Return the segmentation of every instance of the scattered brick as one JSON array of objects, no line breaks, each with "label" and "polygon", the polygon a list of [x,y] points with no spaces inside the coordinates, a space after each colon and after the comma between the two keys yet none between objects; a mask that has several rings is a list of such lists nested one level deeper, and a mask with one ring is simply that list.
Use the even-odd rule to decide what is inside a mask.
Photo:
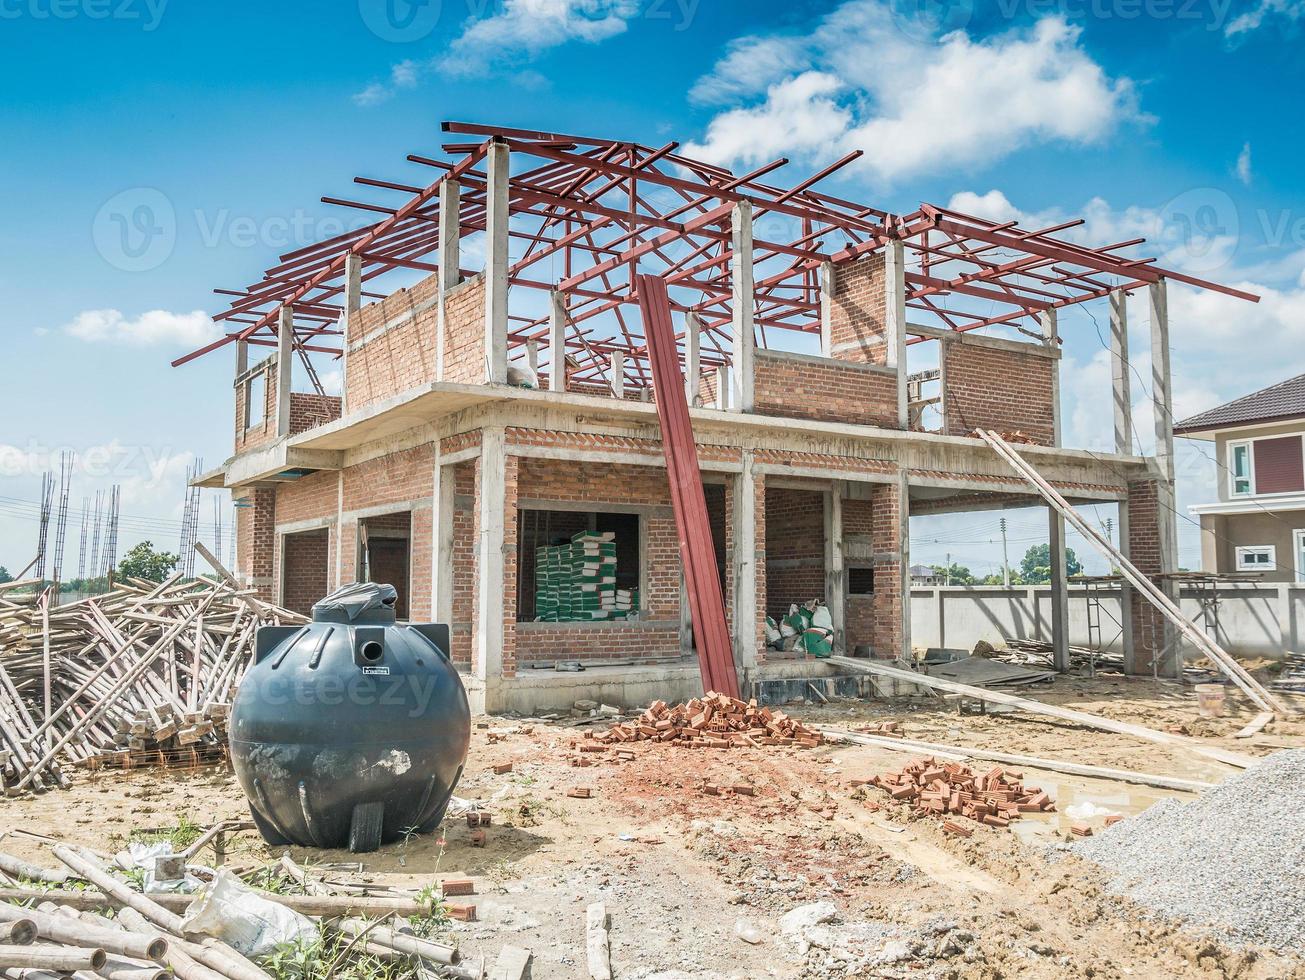
[{"label": "scattered brick", "polygon": [[470,837],[470,841],[473,847],[484,847],[486,843],[486,831],[479,829],[472,831]]},{"label": "scattered brick", "polygon": [[474,881],[470,879],[447,879],[441,883],[441,892],[444,897],[464,896],[474,894]]},{"label": "scattered brick", "polygon": [[[1022,773],[995,766],[981,774],[960,763],[943,763],[932,758],[922,758],[909,763],[900,770],[887,772],[875,776],[866,783],[885,791],[892,800],[912,805],[917,813],[941,816],[956,815],[994,827],[1005,827],[1025,813],[1054,811],[1055,807],[1048,793],[1022,784]],[[953,827],[965,827],[954,820],[945,820],[942,828],[949,833],[959,834]]]},{"label": "scattered brick", "polygon": [[1116,814],[1105,816],[1104,821],[1104,826],[1109,827],[1125,819],[1124,815]]},{"label": "scattered brick", "polygon": [[1070,823],[1070,834],[1081,837],[1089,837],[1094,833],[1092,829],[1087,823]]},{"label": "scattered brick", "polygon": [[574,786],[567,789],[566,794],[569,798],[584,799],[589,799],[592,795],[592,788],[587,786]]},{"label": "scattered brick", "polygon": [[[596,740],[608,744],[650,740],[690,747],[722,748],[767,745],[794,745],[802,747],[815,747],[822,744],[824,738],[816,731],[806,727],[782,711],[760,706],[755,699],[746,702],[713,692],[680,705],[670,706],[663,701],[656,701],[634,721],[615,725]],[[599,746],[591,750],[582,744],[581,751],[602,750]]]},{"label": "scattered brick", "polygon": [[471,922],[477,921],[477,907],[473,904],[448,903],[444,906],[449,917],[460,921]]},{"label": "scattered brick", "polygon": [[502,775],[512,772],[514,763],[508,762],[493,766],[493,772],[497,775]]}]

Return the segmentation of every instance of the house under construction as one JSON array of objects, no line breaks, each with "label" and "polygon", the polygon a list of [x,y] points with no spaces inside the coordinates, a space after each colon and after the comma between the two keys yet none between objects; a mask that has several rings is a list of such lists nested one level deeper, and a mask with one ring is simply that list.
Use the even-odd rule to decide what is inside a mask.
[{"label": "house under construction", "polygon": [[[692,695],[699,682],[645,336],[639,318],[636,273],[660,275],[668,285],[736,664],[742,682],[813,675],[826,667],[766,648],[765,620],[817,595],[829,604],[836,650],[894,659],[910,656],[908,516],[1042,504],[974,430],[1022,433],[1021,453],[1071,503],[1118,502],[1123,552],[1149,576],[1177,569],[1166,289],[1169,280],[1255,299],[1131,256],[1140,240],[1087,248],[1063,235],[1074,223],[1032,230],[927,205],[904,216],[834,197],[819,188],[856,153],[791,185],[780,182],[781,159],[741,175],[661,147],[580,136],[446,122],[445,158],[408,156],[428,177],[415,183],[357,177],[373,200],[324,200],[377,215],[373,224],[287,254],[255,284],[229,295],[225,337],[176,363],[234,345],[235,454],[199,483],[231,490],[238,502],[236,575],[271,599],[301,612],[334,587],[363,577],[397,586],[402,617],[451,623],[454,655],[477,708],[495,711],[565,703],[581,693],[627,703]],[[1106,298],[1114,384],[1099,403],[1114,414],[1113,454],[1061,445],[1059,309]],[[1135,448],[1125,294],[1148,295],[1157,456],[1140,457]],[[1175,672],[1174,654],[1135,596],[1124,603],[1126,663],[1132,673]],[[561,546],[587,530],[603,564],[597,594],[558,600]],[[1049,510],[1053,563],[1053,639],[1068,663],[1064,518]],[[342,396],[325,395],[315,365],[333,357],[343,375]],[[562,661],[586,663],[583,674],[532,669]]]}]

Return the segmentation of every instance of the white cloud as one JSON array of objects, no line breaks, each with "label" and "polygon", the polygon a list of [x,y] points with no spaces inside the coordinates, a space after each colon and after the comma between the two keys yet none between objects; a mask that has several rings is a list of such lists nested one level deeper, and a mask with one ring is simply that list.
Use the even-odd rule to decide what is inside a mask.
[{"label": "white cloud", "polygon": [[133,320],[113,309],[83,311],[61,328],[64,333],[83,341],[136,346],[200,346],[220,337],[221,332],[208,315],[198,310],[187,313],[177,313],[161,310],[148,311]]},{"label": "white cloud", "polygon": [[1044,142],[1084,145],[1102,141],[1124,120],[1142,120],[1131,80],[1111,77],[1080,46],[1081,30],[1057,15],[1042,18],[1032,28],[974,40],[961,30],[926,38],[904,31],[881,0],[847,0],[805,36],[748,37],[735,41],[713,71],[694,85],[691,96],[699,102],[739,101],[710,120],[703,140],[687,150],[717,163],[756,162],[771,156],[775,130],[809,138],[786,147],[795,155],[824,157],[858,148],[866,152],[857,165],[889,181],[904,174],[968,168],[991,162],[1029,144]]},{"label": "white cloud", "polygon": [[491,17],[470,19],[459,36],[450,43],[447,53],[436,61],[438,68],[449,74],[464,76],[483,76],[504,61],[534,57],[544,51],[570,42],[597,43],[626,32],[629,21],[639,10],[637,0],[505,0],[501,10]]},{"label": "white cloud", "polygon": [[1225,36],[1231,38],[1252,32],[1263,26],[1265,22],[1281,18],[1292,24],[1305,18],[1305,0],[1259,0],[1255,7],[1230,21],[1225,29]]},{"label": "white cloud", "polygon": [[390,87],[381,82],[373,82],[355,94],[351,98],[355,105],[364,108],[372,107],[388,101],[393,97],[394,93]]},{"label": "white cloud", "polygon": [[1251,144],[1246,142],[1238,156],[1235,166],[1235,172],[1238,178],[1244,185],[1249,186],[1252,179],[1252,169]]}]

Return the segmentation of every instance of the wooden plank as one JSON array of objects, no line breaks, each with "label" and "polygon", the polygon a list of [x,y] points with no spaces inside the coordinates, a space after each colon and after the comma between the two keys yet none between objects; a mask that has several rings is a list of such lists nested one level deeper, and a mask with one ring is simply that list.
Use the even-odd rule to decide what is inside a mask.
[{"label": "wooden plank", "polygon": [[1235,734],[1235,738],[1249,738],[1260,732],[1261,730],[1274,720],[1275,716],[1273,712],[1267,711],[1260,713],[1249,723]]},{"label": "wooden plank", "polygon": [[990,703],[1001,704],[1079,724],[1091,728],[1135,737],[1152,742],[1184,748],[1232,766],[1246,768],[1257,762],[1254,758],[1203,744],[1194,739],[1088,713],[1060,707],[1026,698],[949,681],[867,660],[831,656],[826,662],[852,671],[887,677],[933,689],[964,695]]},{"label": "wooden plank", "polygon": [[960,762],[966,758],[988,760],[1022,768],[1031,768],[1189,792],[1200,792],[1216,784],[1173,777],[1103,767],[964,746],[959,746],[820,727],[819,731],[829,740],[871,745],[892,749],[913,755],[921,753]]}]

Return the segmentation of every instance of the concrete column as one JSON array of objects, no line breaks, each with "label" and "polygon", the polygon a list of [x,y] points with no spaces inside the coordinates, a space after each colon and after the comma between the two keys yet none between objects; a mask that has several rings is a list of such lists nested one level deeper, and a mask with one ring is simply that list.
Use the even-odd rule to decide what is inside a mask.
[{"label": "concrete column", "polygon": [[533,375],[537,385],[539,374],[539,341],[533,338],[526,341],[525,348],[527,365],[530,371]]},{"label": "concrete column", "polygon": [[[1160,567],[1162,574],[1177,571],[1177,515],[1176,508],[1174,450],[1167,287],[1166,279],[1148,286],[1151,327],[1151,344],[1156,460],[1162,476],[1156,485]],[[1161,672],[1169,676],[1181,676],[1181,666],[1176,657],[1167,657]],[[1176,630],[1166,619],[1164,625],[1164,640],[1166,652],[1174,648]],[[1171,599],[1177,599],[1177,590],[1170,581],[1161,580],[1160,584]]]},{"label": "concrete column", "polygon": [[334,565],[333,579],[334,588],[338,589],[343,585],[342,578],[344,538],[344,472],[342,468],[338,471],[337,486],[337,506],[335,530]]},{"label": "concrete column", "polygon": [[[1062,440],[1060,360],[1052,360],[1051,368],[1052,386],[1051,404],[1053,420],[1053,446],[1061,446]],[[1050,350],[1060,350],[1058,341],[1058,311],[1054,309],[1047,309],[1040,314],[1044,343]]]},{"label": "concrete column", "polygon": [[733,349],[731,378],[732,386],[729,409],[740,412],[752,412],[754,404],[753,370],[755,343],[755,282],[753,260],[753,219],[751,202],[741,201],[734,206],[731,215],[732,237],[731,277],[732,285],[732,317]]},{"label": "concrete column", "polygon": [[477,581],[474,662],[474,673],[486,686],[486,701],[493,701],[487,687],[497,684],[502,677],[504,629],[503,616],[504,560],[506,493],[505,470],[506,464],[505,435],[502,428],[488,427],[482,430],[481,456],[478,461],[479,471],[478,527],[476,575]]},{"label": "concrete column", "polygon": [[435,443],[434,452],[432,503],[433,507],[431,598],[432,617],[435,622],[452,625],[453,581],[455,572],[453,566],[456,479],[454,467],[442,464],[438,442]]},{"label": "concrete column", "polygon": [[[1120,609],[1121,649],[1124,659],[1124,674],[1136,674],[1137,649],[1134,622],[1135,589],[1126,581],[1120,581]],[[1130,542],[1129,508],[1126,502],[1121,502],[1118,507],[1118,548],[1123,556],[1132,561]]]},{"label": "concrete column", "polygon": [[460,267],[460,182],[446,178],[440,186],[439,199],[439,239],[437,253],[438,279],[436,356],[436,380],[444,380],[445,372],[444,359],[447,342],[446,307],[446,293],[461,282]]},{"label": "concrete column", "polygon": [[341,348],[341,415],[347,414],[348,409],[347,399],[349,348],[351,327],[361,307],[362,257],[349,252],[345,258],[343,283],[344,287]]},{"label": "concrete column", "polygon": [[757,532],[757,476],[754,470],[754,458],[751,450],[744,450],[742,456],[742,469],[734,481],[733,536],[734,584],[732,625],[735,662],[740,670],[749,678],[756,667],[758,654],[756,638],[757,622],[756,600],[760,584],[756,558],[758,545]]},{"label": "concrete column", "polygon": [[486,379],[488,383],[506,384],[507,368],[509,227],[509,173],[510,153],[506,143],[491,142],[487,156],[486,212],[485,319],[485,341]]},{"label": "concrete column", "polygon": [[834,632],[833,645],[836,652],[846,652],[846,577],[843,542],[843,512],[842,504],[844,489],[842,481],[833,481],[824,496],[825,576],[825,601],[830,613]]},{"label": "concrete column", "polygon": [[1128,337],[1126,293],[1122,289],[1111,292],[1109,300],[1110,308],[1110,343],[1115,452],[1131,456],[1133,451],[1132,424],[1132,405]]},{"label": "concrete column", "polygon": [[701,403],[699,391],[701,369],[700,352],[702,325],[699,315],[692,310],[685,314],[685,373],[686,399],[691,408]]},{"label": "concrete column", "polygon": [[558,291],[551,291],[549,295],[550,304],[549,333],[549,346],[550,368],[549,390],[558,391],[566,391],[566,356],[565,335],[567,320],[565,294]]},{"label": "concrete column", "polygon": [[1066,526],[1064,518],[1053,509],[1048,507],[1051,578],[1050,585],[1053,667],[1061,672],[1069,670],[1069,619],[1066,547]]},{"label": "concrete column", "polygon": [[832,323],[835,285],[835,267],[833,263],[826,261],[819,266],[820,305],[820,355],[824,357],[833,357]]},{"label": "concrete column", "polygon": [[936,608],[936,618],[938,626],[938,645],[941,649],[946,647],[946,623],[945,619],[946,591],[942,588],[936,588],[934,592]]},{"label": "concrete column", "polygon": [[724,410],[729,408],[731,404],[730,398],[731,390],[731,373],[728,366],[722,365],[716,369],[716,408]]},{"label": "concrete column", "polygon": [[624,352],[619,350],[612,350],[609,357],[609,372],[613,397],[620,399],[624,397],[625,385],[624,360]]},{"label": "concrete column", "polygon": [[905,260],[904,245],[899,239],[888,242],[884,250],[885,267],[884,330],[886,345],[886,363],[897,370],[898,428],[904,430],[909,428],[906,314]]},{"label": "concrete column", "polygon": [[276,380],[277,432],[278,438],[287,437],[290,431],[290,397],[292,381],[293,349],[293,310],[288,306],[282,305],[279,313]]},{"label": "concrete column", "polygon": [[901,645],[897,653],[898,659],[903,663],[912,663],[911,616],[910,538],[909,519],[909,483],[906,472],[902,471],[898,477],[898,492],[897,533],[899,538],[901,558],[898,571],[901,612]]},{"label": "concrete column", "polygon": [[243,378],[249,367],[249,344],[244,341],[237,341],[235,345],[236,350],[234,375],[237,380],[236,396],[237,402],[243,412],[244,428],[248,428],[249,414],[251,401],[250,396],[250,387],[248,379]]}]

